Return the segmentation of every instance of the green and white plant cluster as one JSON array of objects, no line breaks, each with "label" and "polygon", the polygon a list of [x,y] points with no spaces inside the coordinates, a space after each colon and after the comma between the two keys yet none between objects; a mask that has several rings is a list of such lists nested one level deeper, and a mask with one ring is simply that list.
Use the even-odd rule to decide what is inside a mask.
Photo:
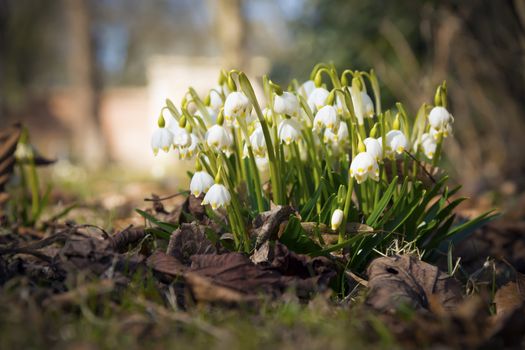
[{"label": "green and white plant cluster", "polygon": [[[400,102],[389,110],[382,107],[378,80],[374,72],[346,70],[339,74],[332,64],[317,64],[311,74],[311,79],[301,84],[295,80],[285,89],[263,76],[264,100],[259,102],[245,73],[234,70],[221,72],[217,86],[201,99],[191,87],[178,108],[168,99],[158,119],[158,127],[152,135],[151,144],[154,152],[175,150],[181,159],[195,159],[195,169],[189,187],[194,196],[205,194],[202,202],[214,209],[225,208],[237,249],[248,251],[254,247],[247,234],[249,222],[256,214],[268,210],[271,204],[290,204],[300,212],[302,221],[318,222],[319,227],[329,227],[339,233],[339,243],[334,246],[324,245],[321,235],[307,245],[300,245],[307,238],[299,225],[293,225],[296,248],[314,254],[345,248],[351,252],[352,264],[363,264],[374,251],[382,251],[396,239],[411,242],[424,251],[430,251],[455,234],[486,219],[487,215],[455,227],[453,210],[464,198],[450,199],[457,189],[450,191],[445,185],[446,177],[433,178],[442,155],[442,145],[452,132],[453,117],[447,109],[447,88],[445,82],[437,88],[433,105],[423,104],[416,115],[409,115]],[[347,228],[356,222],[371,226],[372,232],[353,232]]]}]

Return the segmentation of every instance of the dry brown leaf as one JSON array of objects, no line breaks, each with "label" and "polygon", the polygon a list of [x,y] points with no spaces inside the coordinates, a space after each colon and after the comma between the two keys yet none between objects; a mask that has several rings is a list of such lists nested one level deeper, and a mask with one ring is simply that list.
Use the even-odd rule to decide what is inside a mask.
[{"label": "dry brown leaf", "polygon": [[456,307],[461,300],[461,292],[459,284],[455,279],[440,271],[437,267],[421,261],[412,256],[395,256],[391,257],[382,257],[373,261],[368,268],[369,284],[369,292],[365,303],[378,310],[391,312],[396,310],[402,305],[408,305],[415,309],[423,309],[435,311],[443,310],[448,311]]},{"label": "dry brown leaf", "polygon": [[184,264],[189,265],[191,262],[190,258],[194,255],[207,254],[215,254],[217,251],[216,247],[210,241],[206,236],[204,232],[204,227],[194,222],[190,224],[183,224],[171,235],[167,250],[167,254],[173,256]]},{"label": "dry brown leaf", "polygon": [[496,307],[497,316],[500,316],[511,313],[525,303],[525,275],[518,273],[515,281],[511,281],[500,288],[496,293],[494,299],[494,303]]}]

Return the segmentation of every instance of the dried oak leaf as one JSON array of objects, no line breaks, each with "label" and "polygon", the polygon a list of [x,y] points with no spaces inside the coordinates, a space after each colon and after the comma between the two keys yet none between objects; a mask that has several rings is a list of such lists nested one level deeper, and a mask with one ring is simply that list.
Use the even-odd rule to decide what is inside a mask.
[{"label": "dried oak leaf", "polygon": [[206,236],[204,232],[204,227],[195,222],[188,224],[183,224],[171,235],[167,250],[167,254],[173,256],[184,264],[189,265],[191,262],[190,258],[194,255],[205,254],[214,254],[217,252],[216,248],[210,240]]},{"label": "dried oak leaf", "polygon": [[394,256],[392,257],[381,257],[371,262],[367,271],[369,278],[368,286],[369,290],[366,300],[366,304],[380,311],[392,312],[402,305],[410,306],[415,309],[424,309],[432,311],[449,311],[455,308],[462,298],[459,284],[455,279],[440,271],[437,267],[421,261],[412,256]]},{"label": "dried oak leaf", "polygon": [[500,317],[504,315],[512,313],[516,309],[522,306],[525,302],[525,274],[518,273],[515,281],[512,281],[499,288],[495,295],[494,299],[494,303],[496,307],[497,316]]},{"label": "dried oak leaf", "polygon": [[130,246],[134,246],[146,237],[145,227],[141,226],[135,227],[131,226],[119,232],[118,232],[110,238],[111,245],[114,250],[121,253],[127,251]]},{"label": "dried oak leaf", "polygon": [[280,225],[289,218],[291,214],[295,212],[291,206],[282,206],[280,205],[273,208],[269,211],[263,212],[261,213],[254,219],[253,224],[254,229],[253,232],[257,238],[256,245],[256,249],[263,245],[266,241],[271,240],[276,240]]}]

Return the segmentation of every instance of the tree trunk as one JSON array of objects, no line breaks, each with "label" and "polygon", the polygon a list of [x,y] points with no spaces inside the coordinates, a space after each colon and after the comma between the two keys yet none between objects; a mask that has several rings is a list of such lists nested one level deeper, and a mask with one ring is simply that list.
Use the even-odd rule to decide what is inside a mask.
[{"label": "tree trunk", "polygon": [[104,137],[102,133],[99,113],[100,97],[100,91],[96,77],[96,65],[90,26],[91,22],[89,4],[89,0],[64,0],[69,30],[69,42],[68,65],[74,110],[74,117],[72,122],[73,142],[74,151],[83,162],[90,168],[95,169],[100,167],[108,160]]}]

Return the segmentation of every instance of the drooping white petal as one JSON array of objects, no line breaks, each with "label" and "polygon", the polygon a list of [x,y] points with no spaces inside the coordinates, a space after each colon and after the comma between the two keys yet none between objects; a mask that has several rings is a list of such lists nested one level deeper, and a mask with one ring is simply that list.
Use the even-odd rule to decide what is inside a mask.
[{"label": "drooping white petal", "polygon": [[220,150],[225,151],[229,149],[233,142],[232,137],[228,131],[223,126],[219,125],[214,125],[207,131],[206,136],[206,141],[209,146],[216,149]]},{"label": "drooping white petal", "polygon": [[193,176],[190,183],[190,191],[196,198],[202,193],[206,193],[214,185],[214,181],[213,177],[204,171],[196,171]]},{"label": "drooping white petal", "polygon": [[170,148],[173,141],[173,134],[166,128],[157,128],[153,133],[151,139],[151,146],[155,155],[157,155],[159,149],[161,149],[165,152],[168,152]]},{"label": "drooping white petal", "polygon": [[192,133],[191,135],[190,133],[190,141],[191,139],[189,146],[185,147],[180,147],[179,150],[179,155],[181,159],[191,159],[195,154],[200,141],[197,136]]},{"label": "drooping white petal", "polygon": [[437,145],[436,139],[429,133],[424,133],[421,138],[421,146],[426,157],[430,159],[433,159],[433,157],[436,151]]},{"label": "drooping white petal", "polygon": [[[385,142],[386,146],[385,151],[385,155],[389,157],[394,157],[396,153],[401,154],[409,148],[407,139],[405,135],[399,130],[390,130],[386,135],[386,140]],[[383,140],[379,137],[378,141],[381,145]]]},{"label": "drooping white petal", "polygon": [[334,133],[339,127],[340,121],[336,110],[332,105],[328,105],[319,109],[315,116],[313,123],[313,130],[318,131],[324,127],[333,131]]},{"label": "drooping white petal", "polygon": [[375,160],[379,162],[382,158],[382,146],[378,139],[372,138],[368,137],[370,138],[366,138],[363,142],[364,143],[366,148],[366,152],[370,154]]},{"label": "drooping white petal", "polygon": [[347,124],[343,122],[341,122],[338,129],[337,133],[335,133],[331,130],[329,129],[325,129],[324,136],[324,142],[326,143],[330,142],[335,145],[343,145],[347,143],[348,143],[349,134]]},{"label": "drooping white petal", "polygon": [[430,112],[428,116],[429,123],[431,127],[441,132],[452,120],[452,116],[447,110],[447,109],[441,106],[435,106]]},{"label": "drooping white petal", "polygon": [[379,168],[376,160],[367,152],[361,152],[354,157],[351,164],[350,169],[350,175],[355,178],[358,184],[360,184],[368,178],[370,178],[375,181],[379,181]]},{"label": "drooping white petal", "polygon": [[326,105],[326,101],[329,95],[329,91],[324,88],[320,87],[314,89],[309,96],[307,101],[310,108],[313,112],[314,112]]},{"label": "drooping white petal", "polygon": [[371,98],[366,92],[362,91],[361,94],[362,98],[363,108],[364,115],[370,118],[372,118],[374,114],[374,105]]},{"label": "drooping white petal", "polygon": [[331,219],[331,227],[333,231],[337,230],[340,226],[343,220],[344,212],[340,209],[336,209],[333,213]]},{"label": "drooping white petal", "polygon": [[305,82],[299,87],[298,91],[307,101],[311,94],[315,89],[315,83],[311,80],[309,80]]},{"label": "drooping white petal", "polygon": [[226,120],[231,121],[239,117],[245,117],[250,105],[249,99],[243,92],[236,91],[229,94],[226,98],[224,105],[224,115]]},{"label": "drooping white petal", "polygon": [[250,136],[250,143],[252,146],[253,151],[257,156],[262,157],[266,154],[266,144],[262,127],[257,127],[252,133]]},{"label": "drooping white petal", "polygon": [[231,196],[228,190],[224,185],[220,184],[213,184],[209,189],[204,198],[202,202],[202,205],[210,204],[214,210],[220,207],[224,207],[228,205],[231,200]]},{"label": "drooping white petal", "polygon": [[278,131],[278,135],[281,141],[285,142],[288,146],[292,142],[297,141],[301,136],[301,124],[297,121],[293,119],[285,119],[279,124]]},{"label": "drooping white petal", "polygon": [[286,114],[292,116],[297,116],[299,109],[299,101],[296,95],[290,92],[285,92],[280,96],[275,94],[274,101],[274,111],[279,114]]}]

